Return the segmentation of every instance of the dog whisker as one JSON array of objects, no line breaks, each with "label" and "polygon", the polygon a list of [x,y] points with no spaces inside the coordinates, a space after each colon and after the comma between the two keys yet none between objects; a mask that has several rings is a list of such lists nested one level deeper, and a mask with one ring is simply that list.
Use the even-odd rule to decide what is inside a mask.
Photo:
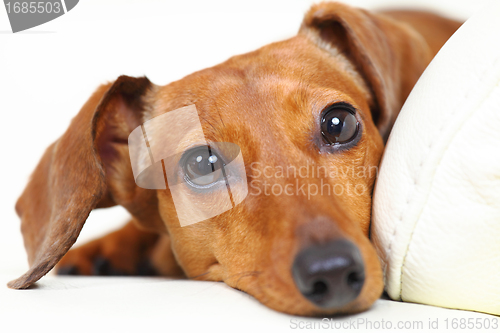
[{"label": "dog whisker", "polygon": [[[235,286],[236,289],[239,289],[238,286],[239,283],[242,278],[251,276],[256,277],[258,276],[263,272],[259,271],[249,271],[245,272],[239,273],[229,277],[228,280],[231,278],[238,276],[240,277],[237,280]],[[238,275],[242,275],[240,276]]]},{"label": "dog whisker", "polygon": [[225,129],[226,127],[222,119],[221,112],[220,114],[220,109],[217,107],[216,109],[218,113],[222,124]]},{"label": "dog whisker", "polygon": [[208,271],[206,272],[195,276],[189,277],[188,275],[187,279],[190,280],[194,280],[200,277],[207,275],[210,272]]}]

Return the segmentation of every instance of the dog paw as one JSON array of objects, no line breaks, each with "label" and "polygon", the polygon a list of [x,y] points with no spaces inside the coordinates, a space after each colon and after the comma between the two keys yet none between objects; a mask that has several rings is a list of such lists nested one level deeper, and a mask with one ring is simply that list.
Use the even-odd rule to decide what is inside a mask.
[{"label": "dog paw", "polygon": [[56,273],[59,275],[84,275],[107,276],[128,276],[132,275],[147,276],[153,276],[158,274],[147,257],[137,255],[131,251],[126,251],[122,248],[106,246],[100,242],[92,242],[71,250],[64,256],[56,267]]},{"label": "dog paw", "polygon": [[56,273],[59,275],[80,275],[80,274],[77,267],[72,265],[73,266],[67,266],[57,267],[56,269]]},{"label": "dog paw", "polygon": [[115,268],[111,263],[110,261],[102,257],[96,257],[93,262],[93,266],[92,275],[111,276],[117,276],[130,275],[128,273]]}]

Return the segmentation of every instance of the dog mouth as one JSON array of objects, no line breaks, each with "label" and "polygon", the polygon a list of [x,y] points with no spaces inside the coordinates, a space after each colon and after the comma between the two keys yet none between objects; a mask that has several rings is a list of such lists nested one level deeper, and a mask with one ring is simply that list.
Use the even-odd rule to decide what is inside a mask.
[{"label": "dog mouth", "polygon": [[363,310],[371,305],[370,300],[364,300],[369,293],[362,293],[368,283],[365,270],[365,265],[360,251],[354,243],[342,237],[325,243],[308,245],[300,250],[287,265],[283,259],[266,268],[261,266],[255,271],[249,270],[234,274],[224,279],[227,284],[234,288],[249,294],[268,307],[278,311],[294,315],[315,317],[322,316],[333,316],[341,314],[358,312]]}]

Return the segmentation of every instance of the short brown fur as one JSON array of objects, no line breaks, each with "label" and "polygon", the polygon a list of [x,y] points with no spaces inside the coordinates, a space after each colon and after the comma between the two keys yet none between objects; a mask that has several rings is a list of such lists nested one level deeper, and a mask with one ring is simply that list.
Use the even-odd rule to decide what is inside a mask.
[{"label": "short brown fur", "polygon": [[[322,3],[312,7],[305,17],[297,36],[230,59],[219,65],[195,73],[163,87],[154,85],[145,78],[120,77],[115,82],[99,87],[72,122],[65,134],[47,149],[17,205],[30,267],[26,274],[8,284],[15,289],[28,288],[57,264],[60,269],[75,267],[80,274],[93,275],[96,258],[104,258],[117,271],[127,274],[138,274],[137,270],[142,262],[148,261],[156,273],[166,276],[185,276],[191,279],[220,281],[251,294],[264,304],[276,310],[297,315],[328,315],[363,311],[370,307],[383,291],[382,273],[376,253],[368,238],[371,209],[371,195],[376,173],[360,178],[347,174],[334,178],[319,175],[298,179],[299,184],[358,185],[365,189],[362,195],[347,193],[341,195],[289,196],[251,194],[235,208],[209,220],[180,228],[170,190],[144,190],[135,185],[129,160],[127,138],[132,130],[154,116],[192,104],[197,107],[207,141],[236,143],[241,148],[251,191],[259,189],[252,181],[267,181],[282,187],[294,183],[296,179],[274,177],[263,179],[264,165],[273,168],[310,165],[343,168],[359,167],[365,170],[378,166],[386,139],[401,107],[414,84],[434,55],[460,24],[429,13],[401,12],[374,13],[337,3]],[[358,246],[365,262],[366,280],[363,289],[356,299],[342,308],[326,310],[317,307],[302,296],[292,280],[291,267],[296,252],[308,245],[324,242],[338,237],[348,238]],[[327,106],[340,101],[353,105],[361,118],[363,132],[360,141],[348,150],[334,152],[324,145],[318,127],[320,113]],[[134,217],[123,229],[66,253],[75,241],[91,209],[123,205]]]}]

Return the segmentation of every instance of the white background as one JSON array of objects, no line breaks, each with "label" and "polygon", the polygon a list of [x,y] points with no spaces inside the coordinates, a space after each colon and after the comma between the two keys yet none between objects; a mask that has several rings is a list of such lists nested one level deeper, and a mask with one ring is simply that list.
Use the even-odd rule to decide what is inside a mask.
[{"label": "white background", "polygon": [[[45,148],[65,131],[71,119],[97,86],[122,74],[135,76],[146,75],[155,83],[163,85],[200,69],[214,65],[233,55],[250,51],[268,43],[292,37],[297,31],[304,13],[313,1],[283,0],[222,1],[82,0],[72,11],[53,21],[21,33],[11,34],[5,8],[0,6],[0,113],[3,121],[0,133],[1,142],[0,243],[0,275],[6,279],[0,281],[0,289],[9,280],[23,273],[28,268],[14,205]],[[454,18],[466,19],[489,1],[485,0],[464,1],[452,0],[391,0],[345,0],[349,4],[371,8],[403,7],[410,8],[428,8]],[[126,218],[126,214],[120,207],[93,212],[81,235],[79,243],[120,225]]]}]

